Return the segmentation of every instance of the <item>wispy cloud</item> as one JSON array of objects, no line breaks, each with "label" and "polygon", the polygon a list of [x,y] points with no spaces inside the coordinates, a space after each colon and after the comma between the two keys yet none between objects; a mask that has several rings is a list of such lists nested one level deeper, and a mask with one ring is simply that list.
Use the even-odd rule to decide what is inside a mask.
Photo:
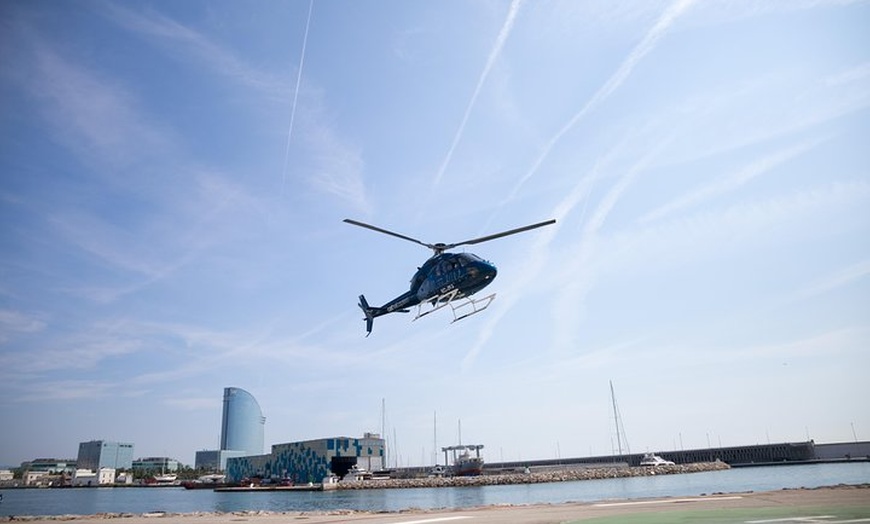
[{"label": "wispy cloud", "polygon": [[116,395],[120,390],[120,384],[108,381],[92,380],[58,379],[51,382],[51,387],[44,387],[34,388],[31,384],[19,394],[11,393],[16,402],[75,401],[99,399],[112,395]]},{"label": "wispy cloud", "polygon": [[3,333],[17,332],[18,333],[33,333],[38,332],[44,329],[46,325],[45,321],[37,315],[27,314],[17,311],[2,309],[0,312],[0,342],[2,342]]},{"label": "wispy cloud", "polygon": [[[232,228],[236,222],[256,215],[261,212],[262,203],[243,188],[217,173],[203,171],[189,174],[184,201],[175,201],[170,197],[158,204],[163,213],[149,218],[138,224],[121,226],[107,221],[87,210],[60,210],[50,214],[48,221],[60,238],[97,261],[105,269],[117,275],[115,279],[96,285],[87,280],[78,281],[74,287],[66,287],[65,291],[102,303],[108,303],[167,278],[189,264],[215,244],[233,238]],[[226,215],[232,215],[232,221],[227,223]]]},{"label": "wispy cloud", "polygon": [[[870,66],[863,64],[855,67],[849,67],[820,78],[808,78],[778,71],[725,85],[688,99],[657,119],[668,122],[669,129],[683,134],[682,149],[672,161],[676,163],[694,161],[783,138],[794,140],[793,136],[803,133],[812,132],[815,128],[864,111],[870,106],[870,91],[866,87],[870,71]],[[833,137],[823,136],[816,139],[823,142]],[[813,147],[811,138],[805,142],[808,148]]]},{"label": "wispy cloud", "polygon": [[[820,357],[831,358],[837,354],[863,353],[870,333],[870,329],[863,327],[848,327],[816,333],[795,339],[779,341],[762,345],[755,344],[741,347],[726,347],[718,349],[715,353],[708,352],[704,356],[704,365],[708,365],[710,361],[731,362],[738,361],[755,362],[764,358],[788,359],[795,358]],[[692,353],[697,353],[696,348],[684,348],[684,352],[687,357]]]},{"label": "wispy cloud", "polygon": [[207,397],[171,397],[164,400],[164,404],[174,408],[186,411],[193,411],[208,410],[216,413],[221,407],[221,400],[216,396],[212,395]]},{"label": "wispy cloud", "polygon": [[548,141],[532,166],[514,187],[502,204],[503,205],[513,200],[523,185],[536,173],[555,145],[584,117],[604,101],[623,84],[643,57],[650,53],[675,22],[692,4],[693,0],[678,0],[669,6],[650,30],[636,47],[629,54],[617,70],[599,89],[585,105]]},{"label": "wispy cloud", "polygon": [[[469,370],[494,333],[495,328],[507,314],[519,301],[527,289],[535,285],[540,286],[550,255],[550,247],[556,238],[565,239],[560,234],[567,223],[582,223],[582,231],[573,253],[567,259],[573,261],[557,272],[562,278],[556,292],[555,321],[554,335],[557,340],[564,339],[560,334],[560,325],[575,326],[578,311],[582,311],[582,302],[577,299],[592,287],[594,276],[592,269],[583,267],[592,255],[596,235],[617,202],[639,174],[648,167],[670,141],[662,136],[657,143],[609,187],[588,220],[586,214],[591,190],[598,184],[606,188],[601,182],[608,177],[611,164],[624,150],[625,140],[612,148],[597,161],[589,173],[582,177],[549,214],[558,221],[537,233],[534,245],[527,251],[521,276],[513,281],[493,312],[489,315],[474,344],[467,353],[462,363],[464,370]],[[556,347],[567,347],[567,343],[561,345],[557,342]],[[579,216],[575,216],[581,203]],[[567,319],[568,312],[574,312]]]},{"label": "wispy cloud", "polygon": [[365,187],[364,176],[365,163],[360,148],[341,141],[330,128],[323,125],[313,124],[308,130],[305,140],[308,145],[311,156],[311,164],[308,168],[308,182],[317,190],[338,198],[358,212],[368,215],[371,211],[371,204]]},{"label": "wispy cloud", "polygon": [[439,169],[434,181],[434,185],[438,185],[453,155],[454,151],[461,139],[467,122],[482,88],[488,76],[512,30],[516,17],[521,5],[522,0],[513,0],[510,5],[507,17],[497,37],[495,44],[491,50],[484,68],[479,78],[476,86],[451,145]]},{"label": "wispy cloud", "polygon": [[6,378],[19,374],[38,374],[60,370],[66,371],[92,369],[106,359],[129,354],[140,350],[143,346],[142,342],[124,332],[123,324],[104,323],[88,331],[65,336],[60,340],[47,340],[40,343],[44,345],[37,349],[9,351],[0,354],[0,365]]},{"label": "wispy cloud", "polygon": [[[297,71],[297,79],[295,91],[289,80],[252,67],[231,50],[217,44],[201,33],[155,12],[138,12],[115,3],[107,4],[106,14],[115,22],[129,30],[149,38],[161,45],[165,45],[172,56],[184,56],[197,61],[218,74],[232,79],[245,86],[256,89],[283,101],[289,98],[292,90],[291,121],[289,125],[283,170],[281,176],[282,193],[288,177],[287,167],[291,150],[290,146],[300,114],[304,109],[306,129],[300,130],[314,160],[307,179],[316,189],[336,197],[350,205],[358,211],[368,214],[370,207],[362,176],[364,165],[359,148],[344,143],[320,117],[319,102],[313,90],[304,107],[300,107],[300,96],[303,85],[301,76],[307,40],[308,26],[313,6],[311,1],[302,54]],[[180,44],[182,53],[178,52]]]},{"label": "wispy cloud", "polygon": [[805,288],[798,291],[790,300],[801,300],[814,297],[819,295],[842,287],[851,285],[870,276],[870,260],[865,260],[851,265],[808,284]]},{"label": "wispy cloud", "polygon": [[276,97],[283,98],[289,94],[291,86],[286,79],[252,67],[230,50],[217,44],[201,33],[163,15],[152,11],[145,12],[135,11],[117,2],[105,2],[99,11],[121,27],[151,39],[158,44],[166,46],[169,55],[176,58],[183,57],[191,58],[221,75]]},{"label": "wispy cloud", "polygon": [[462,370],[466,372],[472,368],[479,355],[486,346],[504,317],[519,303],[535,283],[537,278],[545,269],[550,256],[549,246],[559,231],[560,224],[559,219],[565,215],[558,214],[557,223],[546,227],[534,233],[532,244],[527,250],[523,262],[522,270],[516,278],[512,280],[499,300],[494,303],[495,307],[491,307],[483,326],[479,331],[476,340],[464,357],[461,363]]},{"label": "wispy cloud", "polygon": [[[837,210],[856,205],[870,197],[870,183],[859,180],[848,182],[837,182],[810,187],[758,200],[740,201],[722,209],[706,210],[697,213],[651,223],[643,227],[625,229],[607,237],[605,245],[603,241],[595,267],[613,274],[629,273],[678,264],[686,264],[724,255],[743,248],[781,228],[783,224],[803,223],[807,226],[817,225],[821,210]],[[785,228],[782,233],[798,238],[808,233],[805,229]],[[778,240],[786,240],[781,234]]]},{"label": "wispy cloud", "polygon": [[42,114],[59,140],[85,162],[115,169],[133,164],[151,151],[157,150],[165,152],[171,150],[172,132],[149,121],[136,107],[135,99],[129,91],[112,79],[79,67],[50,47],[35,39],[31,50],[34,58],[29,69],[20,75],[31,93],[47,103],[42,106]]},{"label": "wispy cloud", "polygon": [[[597,254],[598,233],[616,204],[638,175],[646,169],[668,142],[665,138],[637,161],[612,185],[606,191],[588,219],[584,220],[580,238],[568,258],[571,262],[560,273],[565,283],[558,291],[553,311],[554,323],[554,348],[563,351],[575,346],[574,335],[578,328],[578,319],[584,315],[586,297],[598,277],[598,272],[592,261]],[[604,171],[609,162],[623,149],[618,146],[613,149],[598,162],[590,176],[590,181],[601,176],[600,171]],[[576,197],[569,197],[570,210],[574,208]]]},{"label": "wispy cloud", "polygon": [[814,139],[805,141],[777,151],[762,158],[727,176],[715,181],[707,186],[697,189],[678,198],[646,214],[638,220],[642,223],[653,221],[684,209],[696,206],[702,203],[733,191],[748,183],[752,180],[772,170],[782,164],[821,144],[826,139]]}]

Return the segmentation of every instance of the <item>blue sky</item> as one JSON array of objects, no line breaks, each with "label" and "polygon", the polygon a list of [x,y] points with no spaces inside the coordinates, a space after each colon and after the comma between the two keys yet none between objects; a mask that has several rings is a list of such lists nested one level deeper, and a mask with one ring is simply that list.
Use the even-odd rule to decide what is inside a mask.
[{"label": "blue sky", "polygon": [[[384,424],[396,463],[431,463],[434,447],[462,442],[484,444],[488,461],[610,454],[616,444],[608,381],[613,382],[631,452],[812,439],[823,442],[869,439],[870,300],[870,4],[846,1],[438,2],[301,0],[278,2],[3,2],[0,12],[0,420],[0,465],[40,457],[75,457],[79,441],[102,439],[134,442],[136,456],[168,455],[192,464],[196,450],[218,448],[222,388],[236,385],[254,394],[266,415],[266,444],[379,431]],[[497,264],[500,275],[487,290],[499,295],[486,312],[454,324],[447,310],[414,322],[402,314],[378,318],[368,339],[355,301],[361,292],[378,305],[402,293],[429,252],[420,246],[342,223],[343,218],[361,220],[429,242],[455,242],[552,218],[556,225],[467,249]]]}]

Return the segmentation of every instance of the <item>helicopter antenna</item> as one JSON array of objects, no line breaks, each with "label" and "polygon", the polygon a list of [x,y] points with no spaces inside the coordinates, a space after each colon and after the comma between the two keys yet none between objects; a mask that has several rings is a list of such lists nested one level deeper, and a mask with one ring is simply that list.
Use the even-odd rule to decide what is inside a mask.
[{"label": "helicopter antenna", "polygon": [[476,244],[523,232],[553,224],[557,221],[554,219],[481,237],[450,244],[440,243],[431,244],[423,242],[417,239],[385,229],[351,219],[344,219],[344,222],[409,241],[423,246],[433,250],[436,256],[448,250],[459,246]]}]

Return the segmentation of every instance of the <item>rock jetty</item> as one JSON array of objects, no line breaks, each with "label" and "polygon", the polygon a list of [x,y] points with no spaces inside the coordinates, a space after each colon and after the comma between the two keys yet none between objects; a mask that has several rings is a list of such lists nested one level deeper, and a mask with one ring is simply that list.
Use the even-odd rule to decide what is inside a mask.
[{"label": "rock jetty", "polygon": [[699,463],[642,467],[601,467],[571,468],[523,473],[487,473],[483,475],[470,477],[439,477],[396,479],[371,479],[337,483],[336,489],[371,489],[454,487],[543,483],[602,479],[692,473],[730,469],[729,465],[720,461]]}]

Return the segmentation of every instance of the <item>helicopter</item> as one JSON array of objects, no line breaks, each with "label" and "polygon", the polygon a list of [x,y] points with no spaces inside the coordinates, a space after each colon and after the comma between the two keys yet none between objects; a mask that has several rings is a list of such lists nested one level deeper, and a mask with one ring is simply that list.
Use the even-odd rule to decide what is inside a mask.
[{"label": "helicopter", "polygon": [[417,306],[416,320],[449,305],[453,312],[455,322],[482,311],[494,300],[495,294],[476,299],[471,297],[490,284],[497,274],[496,266],[472,253],[450,253],[446,251],[460,246],[477,244],[553,224],[555,219],[456,243],[426,243],[414,238],[352,219],[344,219],[344,222],[409,241],[431,249],[434,253],[416,272],[412,277],[409,290],[379,307],[371,307],[363,294],[359,296],[359,306],[365,314],[367,337],[371,334],[374,318],[396,312],[409,313],[413,307]]}]

